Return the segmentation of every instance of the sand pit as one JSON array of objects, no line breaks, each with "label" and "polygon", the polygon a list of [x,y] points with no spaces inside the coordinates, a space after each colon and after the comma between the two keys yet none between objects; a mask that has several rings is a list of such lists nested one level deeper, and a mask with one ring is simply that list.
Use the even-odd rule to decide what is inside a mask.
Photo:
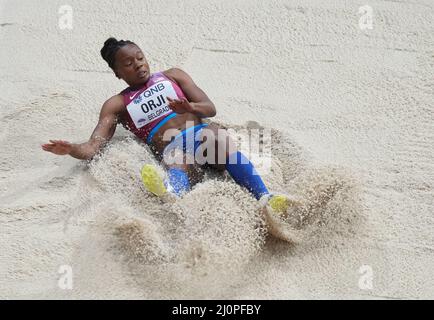
[{"label": "sand pit", "polygon": [[[73,19],[70,29],[58,23],[65,13],[59,1],[0,1],[0,38],[3,44],[0,62],[0,139],[3,148],[0,157],[0,298],[37,299],[294,299],[355,298],[368,299],[433,298],[434,284],[431,275],[434,264],[434,187],[433,108],[434,6],[431,1],[406,2],[376,1],[370,3],[374,13],[373,29],[359,29],[361,1],[242,1],[194,2],[128,1],[121,4],[101,1],[97,4],[76,0],[68,3]],[[226,175],[207,170],[203,181],[182,199],[168,203],[147,193],[140,180],[140,167],[146,163],[158,164],[146,145],[120,127],[100,157],[88,162],[42,152],[40,145],[51,139],[86,142],[96,124],[102,103],[126,85],[116,79],[98,53],[105,39],[110,36],[134,40],[144,48],[153,72],[176,66],[185,69],[217,105],[217,116],[211,120],[241,133],[258,127],[269,131],[271,162],[263,177],[269,188],[302,198],[303,206],[287,219],[289,243],[270,236],[259,203]],[[72,270],[72,288],[61,287],[62,270]]]}]

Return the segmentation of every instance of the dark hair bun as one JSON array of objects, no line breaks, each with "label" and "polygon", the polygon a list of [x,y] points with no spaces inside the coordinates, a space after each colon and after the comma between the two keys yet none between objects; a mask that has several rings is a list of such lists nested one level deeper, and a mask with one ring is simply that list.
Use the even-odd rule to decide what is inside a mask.
[{"label": "dark hair bun", "polygon": [[115,60],[115,55],[118,50],[124,46],[128,44],[135,44],[127,39],[126,41],[122,40],[118,41],[115,37],[109,37],[104,43],[104,45],[100,52],[102,57],[108,64],[112,69],[114,68]]},{"label": "dark hair bun", "polygon": [[114,67],[111,65],[115,62],[113,61],[112,61],[114,57],[113,52],[118,42],[116,38],[110,37],[104,43],[104,45],[100,52],[103,59],[108,63],[111,68]]},{"label": "dark hair bun", "polygon": [[112,37],[108,38],[104,43],[104,47],[107,47],[115,45],[119,42],[118,41],[116,38]]}]

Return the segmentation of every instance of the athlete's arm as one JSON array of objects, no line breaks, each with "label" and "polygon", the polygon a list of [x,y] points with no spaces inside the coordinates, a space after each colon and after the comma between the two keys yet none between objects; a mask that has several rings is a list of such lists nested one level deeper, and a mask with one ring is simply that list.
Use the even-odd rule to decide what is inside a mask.
[{"label": "athlete's arm", "polygon": [[[175,100],[170,101],[170,105],[175,112],[182,113],[182,111],[187,112],[193,113],[199,117],[203,118],[210,117],[214,117],[216,114],[216,109],[213,103],[205,93],[205,92],[198,87],[187,73],[182,70],[178,68],[171,68],[163,73],[170,78],[174,79],[179,85],[186,96],[187,101],[173,99]],[[180,112],[176,110],[178,108]]]},{"label": "athlete's arm", "polygon": [[80,144],[76,144],[61,140],[50,140],[51,143],[42,145],[43,150],[59,155],[66,155],[68,154],[73,157],[78,159],[87,160],[92,159],[100,150],[114,135],[116,128],[118,115],[123,106],[123,100],[121,96],[118,95],[111,98],[104,103],[101,110],[98,123],[88,141]]}]

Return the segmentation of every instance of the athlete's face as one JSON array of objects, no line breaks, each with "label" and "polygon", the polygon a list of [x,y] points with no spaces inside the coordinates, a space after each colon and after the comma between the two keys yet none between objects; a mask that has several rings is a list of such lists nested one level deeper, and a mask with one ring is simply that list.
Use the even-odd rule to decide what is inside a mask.
[{"label": "athlete's face", "polygon": [[149,65],[142,51],[136,45],[128,44],[117,51],[115,57],[115,63],[114,70],[117,77],[122,79],[126,82],[131,86],[141,85],[147,82],[150,76],[150,72]]}]

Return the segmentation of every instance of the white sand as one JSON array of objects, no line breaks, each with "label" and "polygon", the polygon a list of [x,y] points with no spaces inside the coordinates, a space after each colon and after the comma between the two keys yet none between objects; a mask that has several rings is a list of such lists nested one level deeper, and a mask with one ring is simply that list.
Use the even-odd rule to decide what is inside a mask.
[{"label": "white sand", "polygon": [[[0,163],[0,298],[136,298],[140,299],[193,298],[315,299],[332,298],[434,298],[434,24],[434,3],[430,0],[398,1],[369,1],[374,10],[373,30],[360,30],[358,24],[363,1],[187,1],[126,1],[1,1],[0,6],[0,140],[2,144]],[[43,152],[39,145],[55,138],[78,142],[87,140],[95,125],[102,102],[126,86],[114,77],[98,53],[107,36],[133,40],[143,48],[154,72],[177,66],[187,71],[215,102],[219,111],[215,121],[243,127],[248,120],[273,129],[273,171],[263,177],[272,189],[296,193],[311,204],[306,214],[311,218],[303,229],[304,241],[296,246],[264,236],[263,229],[255,229],[261,219],[256,201],[228,179],[209,176],[188,195],[173,205],[162,203],[144,192],[137,174],[142,163],[154,161],[148,151],[120,127],[104,157],[91,164]],[[60,30],[58,8],[66,3],[73,8],[73,30]],[[73,290],[61,290],[58,285],[60,265],[72,266]],[[359,285],[361,265],[372,268],[372,288]]]}]

